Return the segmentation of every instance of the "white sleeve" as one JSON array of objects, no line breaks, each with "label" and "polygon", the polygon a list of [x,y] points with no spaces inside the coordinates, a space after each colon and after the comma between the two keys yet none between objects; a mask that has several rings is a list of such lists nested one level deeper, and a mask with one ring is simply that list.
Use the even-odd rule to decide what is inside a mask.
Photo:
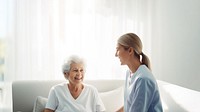
[{"label": "white sleeve", "polygon": [[48,101],[45,108],[51,109],[52,110],[56,110],[56,109],[58,105],[58,101],[55,91],[54,87],[52,87],[49,93],[48,100]]},{"label": "white sleeve", "polygon": [[98,93],[97,89],[95,89],[95,95],[96,97],[95,98],[96,102],[95,100],[96,103],[95,108],[97,112],[100,112],[98,111],[103,112],[106,110],[102,100]]}]

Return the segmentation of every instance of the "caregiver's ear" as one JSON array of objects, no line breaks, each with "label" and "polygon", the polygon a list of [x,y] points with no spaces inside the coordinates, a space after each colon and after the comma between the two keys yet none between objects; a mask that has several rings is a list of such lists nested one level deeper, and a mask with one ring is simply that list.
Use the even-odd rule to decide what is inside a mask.
[{"label": "caregiver's ear", "polygon": [[134,52],[134,48],[133,47],[129,47],[128,51],[129,53],[133,53]]}]

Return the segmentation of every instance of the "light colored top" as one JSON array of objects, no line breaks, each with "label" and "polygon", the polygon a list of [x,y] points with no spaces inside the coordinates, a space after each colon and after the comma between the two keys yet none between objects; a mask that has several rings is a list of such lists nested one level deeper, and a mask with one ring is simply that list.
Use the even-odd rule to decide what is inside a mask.
[{"label": "light colored top", "polygon": [[132,74],[129,70],[127,71],[126,76],[126,80],[124,98],[124,106],[125,112],[163,112],[160,95],[156,80],[155,79],[150,70],[144,65],[140,65],[136,72]]},{"label": "light colored top", "polygon": [[51,109],[56,111],[54,112],[94,112],[98,111],[96,110],[105,111],[105,108],[103,103],[98,94],[98,92],[96,88],[90,85],[84,84],[84,87],[80,95],[79,95],[77,99],[74,99],[69,90],[67,83],[62,83],[57,85],[56,85],[52,87],[49,93],[48,100],[47,105],[46,103],[46,108]]}]

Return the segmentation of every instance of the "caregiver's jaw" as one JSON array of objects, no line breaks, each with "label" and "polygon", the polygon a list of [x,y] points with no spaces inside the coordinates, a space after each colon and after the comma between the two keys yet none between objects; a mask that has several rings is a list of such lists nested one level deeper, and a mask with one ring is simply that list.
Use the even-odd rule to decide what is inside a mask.
[{"label": "caregiver's jaw", "polygon": [[119,56],[119,60],[122,66],[123,64],[124,66],[123,62]]}]

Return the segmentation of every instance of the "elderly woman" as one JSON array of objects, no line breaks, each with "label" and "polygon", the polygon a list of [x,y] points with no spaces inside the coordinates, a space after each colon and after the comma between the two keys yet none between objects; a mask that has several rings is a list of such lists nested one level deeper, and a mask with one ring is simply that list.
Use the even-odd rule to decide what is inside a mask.
[{"label": "elderly woman", "polygon": [[65,62],[62,68],[64,76],[68,81],[68,83],[66,82],[56,85],[52,87],[49,93],[48,100],[46,107],[44,112],[98,112],[96,111],[101,112],[105,111],[105,108],[103,103],[98,94],[98,92],[96,88],[90,85],[84,84],[83,82],[85,71],[85,65],[84,60],[76,56],[72,56],[67,60],[69,61]]}]

